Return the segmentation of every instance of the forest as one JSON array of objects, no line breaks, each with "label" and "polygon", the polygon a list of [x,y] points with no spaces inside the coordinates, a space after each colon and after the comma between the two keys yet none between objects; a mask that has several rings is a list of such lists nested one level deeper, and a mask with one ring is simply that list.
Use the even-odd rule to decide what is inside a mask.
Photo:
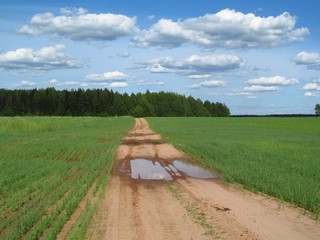
[{"label": "forest", "polygon": [[230,116],[230,110],[225,104],[217,102],[203,101],[192,97],[170,92],[160,92],[156,93],[148,91],[145,93],[130,94],[124,93],[123,94],[106,89],[86,89],[56,90],[55,88],[35,89],[30,90],[20,89],[12,90],[4,89],[0,89],[0,116],[123,116],[130,115],[136,117],[144,117],[151,116],[162,117],[169,116],[186,117],[191,116],[222,117],[226,117]]}]

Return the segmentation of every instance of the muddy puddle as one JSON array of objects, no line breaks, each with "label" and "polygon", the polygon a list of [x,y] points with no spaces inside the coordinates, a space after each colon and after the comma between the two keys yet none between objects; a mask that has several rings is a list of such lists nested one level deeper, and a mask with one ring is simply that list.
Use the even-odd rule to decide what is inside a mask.
[{"label": "muddy puddle", "polygon": [[138,159],[133,159],[124,161],[120,167],[119,171],[129,177],[135,180],[173,180],[178,178],[182,178],[189,177],[203,179],[211,179],[216,178],[210,171],[199,166],[195,164],[185,160],[176,160],[166,161],[160,159],[156,161],[140,158],[136,158]]},{"label": "muddy puddle", "polygon": [[178,150],[171,144],[166,143],[161,137],[161,136],[150,130],[147,122],[143,119],[136,119],[135,127],[122,139],[116,155],[116,160],[112,170],[113,174],[135,180],[171,180],[189,177],[203,179],[210,179],[217,178],[208,170],[196,164],[194,160],[182,152]]}]

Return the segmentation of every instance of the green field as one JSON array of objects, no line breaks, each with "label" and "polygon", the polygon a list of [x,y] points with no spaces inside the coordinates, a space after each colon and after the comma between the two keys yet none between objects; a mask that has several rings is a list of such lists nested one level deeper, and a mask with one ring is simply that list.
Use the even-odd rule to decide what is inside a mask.
[{"label": "green field", "polygon": [[[103,194],[113,162],[114,153],[122,137],[134,124],[133,118],[128,117],[112,118],[78,117],[19,117],[9,118],[5,117],[0,119],[0,239],[55,239],[81,201],[86,200],[84,208],[68,233],[67,239],[80,239],[84,236],[86,229]],[[320,118],[147,118],[152,129],[158,132],[168,141],[217,173],[224,179],[230,182],[237,182],[251,190],[265,193],[295,204],[320,215]]]},{"label": "green field", "polygon": [[253,191],[263,192],[302,207],[315,213],[319,216],[320,212],[320,118],[147,118],[151,128],[162,135],[167,141],[174,143],[175,147],[182,150],[220,175],[224,179],[230,182],[236,182]]},{"label": "green field", "polygon": [[[14,118],[0,118],[0,239],[38,239],[41,235],[43,239],[55,239],[57,235],[76,208],[83,197],[91,190],[92,199],[96,199],[102,196],[113,161],[114,154],[121,138],[134,124],[133,118],[126,117],[116,118],[105,118],[81,117],[77,118],[67,117],[16,117]],[[81,239],[98,202],[88,199],[84,209],[69,233],[66,239]]]}]

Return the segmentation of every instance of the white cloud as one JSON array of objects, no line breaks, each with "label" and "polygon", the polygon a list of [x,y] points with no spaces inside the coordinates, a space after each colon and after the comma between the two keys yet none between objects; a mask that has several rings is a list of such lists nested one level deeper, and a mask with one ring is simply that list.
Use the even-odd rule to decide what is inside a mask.
[{"label": "white cloud", "polygon": [[305,90],[320,90],[320,85],[315,82],[314,83],[310,83],[306,84],[303,88]]},{"label": "white cloud", "polygon": [[278,91],[279,89],[279,87],[277,86],[267,86],[255,85],[251,85],[253,86],[246,87],[243,89],[244,91],[253,92],[263,92]]},{"label": "white cloud", "polygon": [[141,35],[134,37],[132,41],[134,45],[141,47],[158,46],[170,48],[178,47],[187,42],[190,41],[189,37],[193,35],[193,31],[191,30],[184,29],[180,22],[174,22],[171,20],[165,19],[161,19],[148,30],[141,31]]},{"label": "white cloud", "polygon": [[287,79],[285,77],[281,76],[275,76],[273,77],[264,77],[248,80],[249,81],[245,82],[251,86],[245,87],[242,89],[244,90],[239,93],[246,96],[246,93],[248,98],[256,98],[256,95],[252,95],[249,93],[256,92],[272,92],[280,90],[280,86],[290,86],[298,84],[299,82],[298,80],[293,78]]},{"label": "white cloud", "polygon": [[141,86],[163,86],[165,83],[161,81],[157,81],[155,82],[151,81],[139,80],[137,84]]},{"label": "white cloud", "polygon": [[80,86],[80,83],[76,81],[68,81],[62,82],[56,79],[52,79],[47,82],[55,86]]},{"label": "white cloud", "polygon": [[195,89],[199,89],[200,87],[209,88],[223,87],[227,86],[226,82],[225,82],[221,80],[211,80],[207,81],[204,81],[197,84],[193,84],[190,88]]},{"label": "white cloud", "polygon": [[89,81],[103,82],[106,81],[114,81],[125,80],[129,77],[128,76],[121,72],[117,71],[112,71],[114,72],[107,72],[100,74],[95,74],[97,73],[86,75],[85,79]]},{"label": "white cloud", "polygon": [[283,14],[276,16],[262,17],[256,16],[252,13],[245,14],[234,10],[225,9],[214,14],[207,14],[203,16],[193,18],[189,18],[183,21],[175,21],[168,19],[161,19],[147,30],[141,31],[139,35],[135,36],[132,41],[136,46],[143,47],[157,46],[169,48],[178,47],[187,43],[191,43],[207,49],[223,48],[232,49],[264,48],[269,47],[274,47],[292,42],[301,41],[309,34],[308,28],[295,28],[296,18],[285,12]]},{"label": "white cloud", "polygon": [[48,81],[49,83],[53,84],[57,84],[59,81],[56,79],[52,79]]},{"label": "white cloud", "polygon": [[33,16],[29,24],[23,26],[17,31],[20,33],[30,35],[53,34],[80,41],[88,41],[92,40],[99,41],[114,40],[120,37],[129,35],[134,33],[138,30],[136,26],[136,19],[128,17],[124,15],[107,13],[99,14],[88,14],[86,10],[82,8],[62,8],[60,16],[56,16],[52,13],[48,12],[44,13],[40,13]]},{"label": "white cloud", "polygon": [[212,76],[209,74],[193,74],[195,75],[190,75],[187,77],[194,79],[200,79],[209,78]]},{"label": "white cloud", "polygon": [[155,16],[154,15],[150,15],[146,18],[149,20],[151,20],[155,18]]},{"label": "white cloud", "polygon": [[20,85],[24,87],[29,87],[37,85],[33,82],[23,80],[23,81],[20,82]]},{"label": "white cloud", "polygon": [[44,47],[38,50],[34,50],[30,48],[21,48],[14,51],[10,51],[2,54],[0,54],[0,69],[9,70],[15,70],[22,73],[26,72],[31,71],[36,74],[42,74],[47,71],[57,69],[80,68],[83,64],[82,62],[74,58],[69,56],[64,52],[65,46],[63,45],[56,45],[54,46]]},{"label": "white cloud", "polygon": [[146,70],[152,73],[165,73],[176,72],[172,69],[170,69],[172,64],[175,62],[175,59],[171,57],[167,56],[169,57],[164,57],[158,58],[143,62],[140,62],[136,63],[136,68]]},{"label": "white cloud", "polygon": [[138,69],[142,69],[154,73],[176,73],[190,76],[192,78],[200,78],[201,75],[206,77],[213,73],[227,72],[237,70],[241,68],[245,65],[243,61],[240,57],[232,55],[215,55],[203,56],[193,55],[181,60],[177,60],[172,57],[164,57],[155,59],[145,62],[136,63]]},{"label": "white cloud", "polygon": [[108,85],[110,86],[108,87],[113,88],[123,88],[128,86],[129,85],[125,82],[114,82]]},{"label": "white cloud", "polygon": [[92,82],[94,86],[104,87],[111,88],[123,88],[128,86],[128,84],[126,81],[129,77],[125,74],[121,72],[117,71],[112,71],[114,72],[107,72],[100,74],[90,74],[85,77],[86,80]]},{"label": "white cloud", "polygon": [[293,78],[287,79],[285,77],[281,76],[276,76],[272,77],[263,77],[255,79],[248,80],[247,83],[247,84],[254,85],[279,85],[286,86],[298,84],[299,82],[298,80]]},{"label": "white cloud", "polygon": [[317,97],[318,95],[318,94],[311,92],[306,92],[304,95],[307,97]]},{"label": "white cloud", "polygon": [[305,51],[298,53],[295,58],[296,62],[301,63],[308,64],[312,63],[319,62],[320,58],[320,53],[310,52],[311,53],[307,52],[303,52]]},{"label": "white cloud", "polygon": [[303,52],[298,53],[293,60],[294,60],[295,63],[299,65],[305,65],[308,69],[320,71],[320,53],[312,52],[307,52],[303,51]]},{"label": "white cloud", "polygon": [[314,79],[312,83],[308,83],[303,86],[303,89],[308,91],[303,94],[307,97],[314,97],[319,96],[319,92],[317,91],[320,91],[320,79]]}]

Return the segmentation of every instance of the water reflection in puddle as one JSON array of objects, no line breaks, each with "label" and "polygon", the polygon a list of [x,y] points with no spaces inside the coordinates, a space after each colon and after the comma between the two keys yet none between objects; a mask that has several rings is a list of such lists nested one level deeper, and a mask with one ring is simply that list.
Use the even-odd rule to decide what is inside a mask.
[{"label": "water reflection in puddle", "polygon": [[190,177],[199,178],[205,179],[214,178],[213,174],[208,170],[201,167],[197,165],[193,164],[189,162],[178,160],[174,160],[173,163],[174,167],[182,172],[186,175]]},{"label": "water reflection in puddle", "polygon": [[171,180],[173,179],[169,173],[161,166],[159,162],[153,162],[149,160],[141,159],[130,160],[131,168],[131,178],[136,179],[162,179]]},{"label": "water reflection in puddle", "polygon": [[172,164],[164,161],[153,161],[145,159],[134,159],[130,161],[130,170],[126,172],[131,173],[131,178],[136,179],[146,179],[161,180],[159,179],[172,180],[183,176],[187,176],[189,177],[205,179],[214,178],[214,175],[210,171],[189,162],[184,161],[180,160],[176,160],[172,161]]}]

